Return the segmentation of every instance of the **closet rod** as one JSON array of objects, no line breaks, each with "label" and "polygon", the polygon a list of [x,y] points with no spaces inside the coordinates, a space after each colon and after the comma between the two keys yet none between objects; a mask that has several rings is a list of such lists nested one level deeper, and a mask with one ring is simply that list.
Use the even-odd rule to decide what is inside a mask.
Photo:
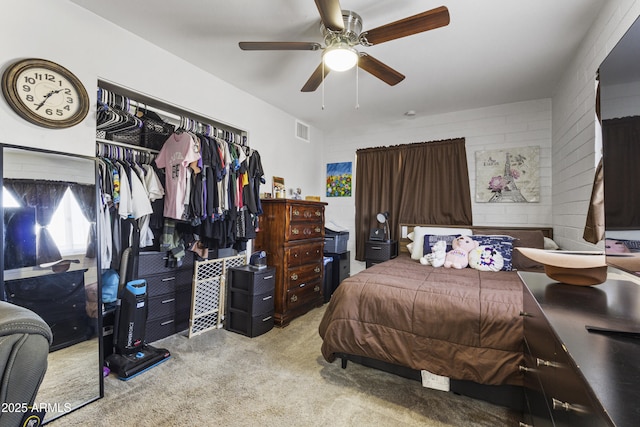
[{"label": "closet rod", "polygon": [[101,138],[96,138],[96,142],[110,145],[117,146],[137,151],[142,151],[147,152],[153,154],[157,154],[160,152],[157,150],[151,149],[144,147],[138,146],[134,146],[130,144],[109,140]]},{"label": "closet rod", "polygon": [[202,115],[196,112],[151,96],[143,94],[134,90],[106,80],[98,80],[98,87],[105,89],[126,97],[133,101],[161,111],[163,113],[168,113],[177,116],[178,120],[181,116],[193,119],[204,124],[209,124],[217,128],[237,134],[245,140],[248,146],[248,132],[236,127]]}]

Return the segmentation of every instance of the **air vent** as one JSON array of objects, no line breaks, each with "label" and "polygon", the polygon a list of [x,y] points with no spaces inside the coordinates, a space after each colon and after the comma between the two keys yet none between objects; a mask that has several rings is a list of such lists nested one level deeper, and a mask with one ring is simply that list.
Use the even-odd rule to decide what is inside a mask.
[{"label": "air vent", "polygon": [[302,140],[306,142],[310,142],[310,131],[309,126],[297,120],[296,119],[296,124],[295,135],[297,138]]}]

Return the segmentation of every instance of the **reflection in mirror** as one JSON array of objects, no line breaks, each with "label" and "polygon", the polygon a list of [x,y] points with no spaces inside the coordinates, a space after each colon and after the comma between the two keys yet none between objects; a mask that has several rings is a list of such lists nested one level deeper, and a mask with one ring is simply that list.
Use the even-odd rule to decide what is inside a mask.
[{"label": "reflection in mirror", "polygon": [[98,311],[99,304],[97,279],[96,222],[95,162],[90,159],[4,147],[3,152],[3,186],[2,201],[4,220],[3,259],[4,296],[7,301],[26,307],[40,315],[52,327],[53,343],[50,349],[47,372],[36,397],[37,405],[46,405],[48,421],[101,396],[101,376]]},{"label": "reflection in mirror", "polygon": [[605,248],[608,263],[627,271],[640,275],[640,184],[640,106],[640,62],[637,55],[640,50],[640,21],[637,20],[613,49],[599,68],[600,98],[600,105],[602,128],[605,217]]}]

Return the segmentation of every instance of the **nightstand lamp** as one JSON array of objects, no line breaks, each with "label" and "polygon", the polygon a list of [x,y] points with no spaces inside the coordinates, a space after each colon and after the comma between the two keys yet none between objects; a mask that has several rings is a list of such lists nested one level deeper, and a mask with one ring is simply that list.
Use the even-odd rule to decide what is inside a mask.
[{"label": "nightstand lamp", "polygon": [[383,224],[384,234],[384,238],[383,236],[384,241],[389,241],[390,239],[388,221],[389,216],[389,212],[382,212],[377,214],[377,221],[381,224]]}]

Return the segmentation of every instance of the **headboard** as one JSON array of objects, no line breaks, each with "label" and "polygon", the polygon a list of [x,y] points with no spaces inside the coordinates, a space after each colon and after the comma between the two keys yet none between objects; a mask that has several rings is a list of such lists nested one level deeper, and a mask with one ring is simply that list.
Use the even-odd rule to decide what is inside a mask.
[{"label": "headboard", "polygon": [[412,241],[406,237],[412,231],[415,226],[435,227],[460,228],[469,228],[473,230],[475,234],[499,234],[510,235],[510,230],[512,234],[516,234],[520,231],[531,231],[540,230],[544,237],[553,238],[553,227],[537,226],[528,227],[514,226],[479,226],[457,225],[438,225],[416,224],[411,224],[401,223],[399,226],[398,236],[400,236],[399,243],[399,253],[408,253],[407,245]]}]

